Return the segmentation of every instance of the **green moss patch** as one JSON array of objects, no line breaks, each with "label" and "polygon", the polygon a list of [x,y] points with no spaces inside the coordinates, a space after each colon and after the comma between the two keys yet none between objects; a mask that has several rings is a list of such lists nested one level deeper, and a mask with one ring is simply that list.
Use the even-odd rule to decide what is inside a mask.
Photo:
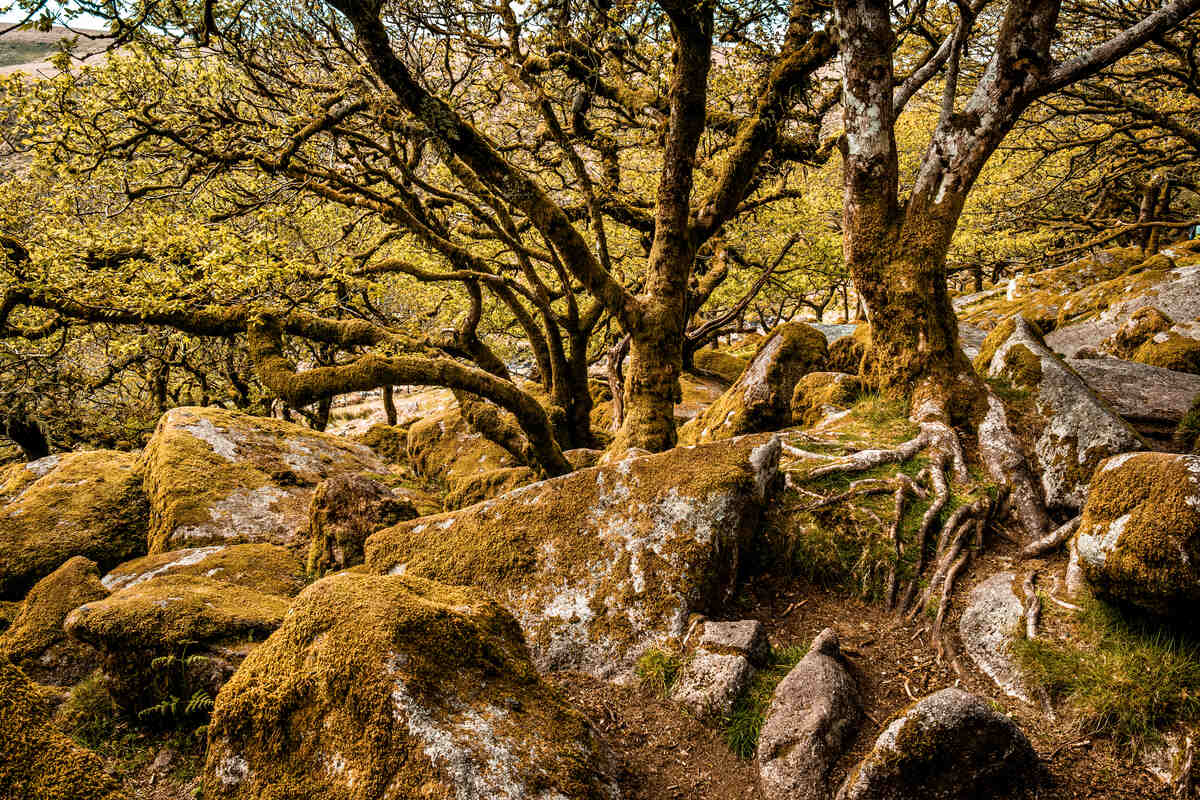
[{"label": "green moss patch", "polygon": [[110,591],[120,591],[167,575],[201,577],[244,587],[268,594],[289,597],[298,593],[307,583],[304,570],[297,558],[287,549],[269,544],[241,544],[237,545],[216,545],[200,548],[189,548],[150,555],[121,564],[104,576],[103,583]]}]

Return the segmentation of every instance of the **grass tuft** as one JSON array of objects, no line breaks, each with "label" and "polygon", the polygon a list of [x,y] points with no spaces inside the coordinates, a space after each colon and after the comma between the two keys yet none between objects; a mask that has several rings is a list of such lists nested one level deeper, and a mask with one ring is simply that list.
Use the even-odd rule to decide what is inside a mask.
[{"label": "grass tuft", "polygon": [[761,729],[776,687],[788,673],[807,653],[807,646],[794,645],[772,650],[769,666],[756,671],[747,689],[738,699],[729,715],[722,720],[722,727],[726,741],[730,749],[740,758],[749,759],[754,756]]},{"label": "grass tuft", "polygon": [[1161,733],[1176,724],[1200,721],[1200,643],[1190,636],[1165,627],[1163,622],[1120,610],[1098,600],[1089,600],[1075,618],[1077,636],[1070,642],[1017,639],[1013,652],[1028,678],[1044,687],[1052,696],[1065,701],[1083,730],[1107,735],[1136,752],[1159,739]]},{"label": "grass tuft", "polygon": [[643,686],[652,690],[664,697],[668,694],[683,664],[683,657],[678,651],[653,648],[644,653],[638,660],[635,666],[635,673]]}]

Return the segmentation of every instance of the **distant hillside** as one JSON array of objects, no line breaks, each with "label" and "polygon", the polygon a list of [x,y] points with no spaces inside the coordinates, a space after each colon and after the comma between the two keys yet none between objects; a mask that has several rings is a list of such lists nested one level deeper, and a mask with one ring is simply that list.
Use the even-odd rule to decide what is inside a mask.
[{"label": "distant hillside", "polygon": [[[37,64],[47,61],[56,50],[60,41],[71,38],[77,34],[88,34],[99,35],[99,31],[73,31],[60,27],[56,27],[46,32],[27,30],[16,30],[0,36],[0,68],[13,67],[18,65]],[[86,39],[81,35],[76,47],[77,53],[92,52],[102,49],[104,45],[103,41]]]}]

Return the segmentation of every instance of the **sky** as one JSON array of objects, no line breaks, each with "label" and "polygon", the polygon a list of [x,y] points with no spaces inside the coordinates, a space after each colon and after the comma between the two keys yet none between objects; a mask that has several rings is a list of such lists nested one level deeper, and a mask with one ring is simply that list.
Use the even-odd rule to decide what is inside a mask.
[{"label": "sky", "polygon": [[[9,23],[18,22],[24,19],[27,13],[17,8],[6,11],[2,9],[13,4],[5,0],[0,0],[0,23]],[[106,28],[104,21],[90,15],[82,15],[72,21],[71,26],[75,28],[90,29]],[[56,8],[61,7],[61,4],[52,3],[49,7]]]}]

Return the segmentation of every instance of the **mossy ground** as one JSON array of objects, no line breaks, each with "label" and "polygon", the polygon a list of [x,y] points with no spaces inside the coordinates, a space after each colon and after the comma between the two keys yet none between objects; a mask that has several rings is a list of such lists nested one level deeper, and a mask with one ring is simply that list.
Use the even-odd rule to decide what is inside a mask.
[{"label": "mossy ground", "polygon": [[1064,702],[1082,736],[1101,734],[1135,750],[1156,742],[1168,730],[1200,721],[1200,642],[1194,630],[1170,627],[1158,620],[1090,598],[1079,612],[1065,611],[1046,603],[1047,613],[1057,616],[1058,635],[1028,640],[1021,636],[1015,639],[1014,654],[1027,679],[1045,688],[1054,699]]}]

